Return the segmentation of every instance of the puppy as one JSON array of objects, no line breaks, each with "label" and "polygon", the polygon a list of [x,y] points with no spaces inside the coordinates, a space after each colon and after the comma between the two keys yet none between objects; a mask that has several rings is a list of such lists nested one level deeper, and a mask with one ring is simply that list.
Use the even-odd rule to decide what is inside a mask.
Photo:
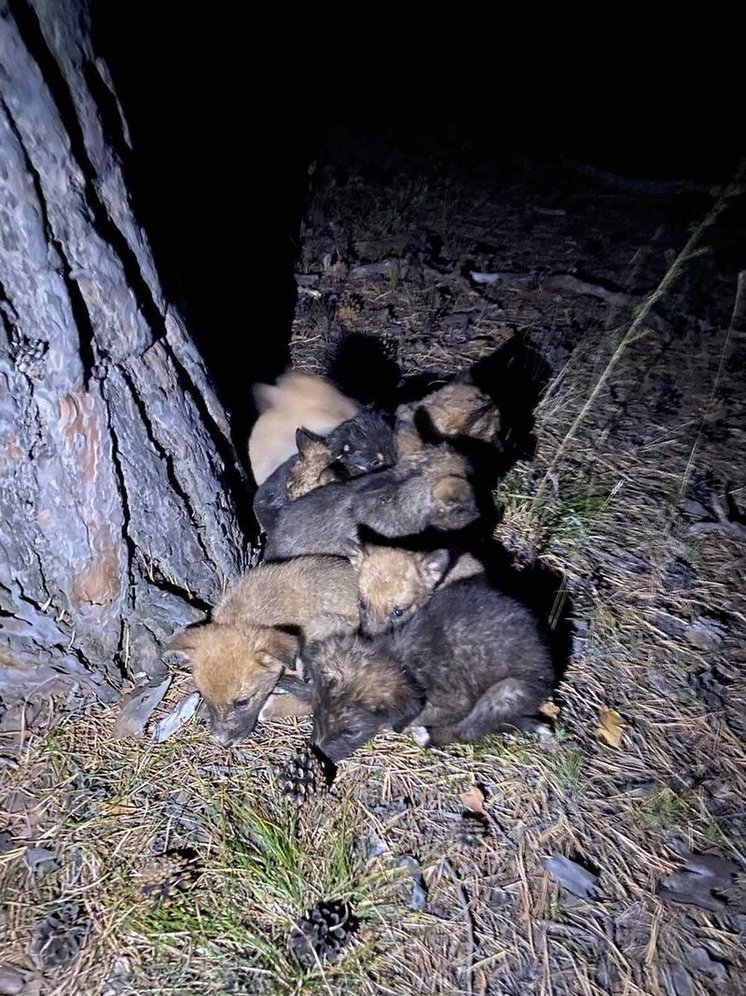
[{"label": "puppy", "polygon": [[353,635],[340,636],[309,646],[303,656],[312,678],[314,726],[314,741],[333,761],[343,760],[383,728],[402,730],[407,724],[423,729],[420,742],[442,745],[452,742],[473,742],[508,725],[522,727],[535,715],[552,686],[555,672],[536,620],[526,607],[477,580],[468,580],[437,590],[427,604],[405,624],[371,639]]},{"label": "puppy", "polygon": [[333,459],[345,478],[352,478],[393,466],[397,458],[397,452],[394,430],[388,418],[381,412],[368,405],[351,419],[339,426],[328,435],[325,440],[330,450]]},{"label": "puppy", "polygon": [[253,389],[255,401],[260,413],[249,438],[249,458],[257,486],[265,482],[278,467],[296,453],[296,430],[301,426],[314,433],[326,435],[357,414],[359,406],[322,377],[290,371],[278,378],[276,385],[258,384]]},{"label": "puppy", "polygon": [[358,577],[361,632],[367,635],[374,635],[405,622],[424,606],[437,588],[484,573],[483,565],[470,554],[453,552],[445,549],[423,552],[366,543],[351,547],[348,555]]},{"label": "puppy", "polygon": [[399,461],[394,467],[344,483],[333,483],[315,490],[280,510],[265,553],[270,559],[282,559],[310,553],[344,555],[361,524],[388,538],[419,533],[428,527],[446,531],[460,529],[475,521],[479,514],[470,480],[468,462],[446,445],[424,447],[420,452]]},{"label": "puppy", "polygon": [[191,664],[194,680],[206,706],[212,737],[223,746],[230,746],[249,735],[254,728],[266,703],[282,675],[293,671],[300,648],[299,638],[271,627],[248,625],[239,626],[210,624],[183,631],[172,640],[167,649],[184,653]]},{"label": "puppy", "polygon": [[480,441],[500,447],[501,424],[499,411],[488,396],[482,393],[474,384],[455,382],[440,388],[419,401],[400,405],[397,411],[397,433],[410,434],[419,410],[424,410],[430,423],[442,439],[453,439],[463,437]]},{"label": "puppy", "polygon": [[[177,635],[169,646],[170,650],[183,652],[190,662],[196,684],[206,704],[213,736],[223,745],[231,745],[252,731],[269,697],[281,677],[292,678],[301,647],[306,640],[320,640],[337,633],[355,631],[359,622],[357,579],[351,566],[345,558],[305,557],[279,564],[262,564],[237,581],[215,609],[210,623],[188,629]],[[302,713],[309,711],[307,701],[303,700]],[[303,698],[303,687],[294,689]]]}]

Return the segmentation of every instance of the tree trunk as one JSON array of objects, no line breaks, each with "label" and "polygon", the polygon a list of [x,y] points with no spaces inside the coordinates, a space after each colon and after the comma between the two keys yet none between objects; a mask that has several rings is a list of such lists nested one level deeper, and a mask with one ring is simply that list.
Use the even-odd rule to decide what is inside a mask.
[{"label": "tree trunk", "polygon": [[87,0],[0,0],[0,625],[0,698],[5,704],[76,689],[112,702],[124,676],[159,673],[161,643],[175,630],[196,619],[246,563],[247,486],[230,442],[229,426],[194,345],[163,296],[148,243],[131,212],[123,170],[130,152],[127,129],[105,65],[93,53]]}]

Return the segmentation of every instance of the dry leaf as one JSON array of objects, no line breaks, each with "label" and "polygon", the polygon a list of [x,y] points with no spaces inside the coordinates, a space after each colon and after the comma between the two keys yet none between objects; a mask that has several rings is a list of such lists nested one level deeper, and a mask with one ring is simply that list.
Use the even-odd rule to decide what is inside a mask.
[{"label": "dry leaf", "polygon": [[181,699],[179,703],[163,718],[156,723],[151,738],[157,743],[162,743],[173,735],[176,731],[193,717],[199,704],[200,697],[199,692],[195,691]]},{"label": "dry leaf", "polygon": [[111,739],[116,740],[141,735],[149,719],[165,695],[171,681],[171,675],[168,676],[158,684],[135,688],[123,697],[120,704],[120,710],[115,721],[111,734]]},{"label": "dry leaf", "polygon": [[628,725],[622,718],[619,713],[612,709],[604,708],[600,714],[600,725],[597,732],[606,743],[613,747],[619,747],[624,733]]},{"label": "dry leaf", "polygon": [[599,878],[577,862],[560,855],[555,855],[542,860],[542,863],[553,879],[571,894],[579,898],[586,899],[596,898],[599,893]]},{"label": "dry leaf", "polygon": [[559,717],[561,711],[559,706],[552,700],[547,700],[539,707],[539,712],[548,719],[555,720]]},{"label": "dry leaf", "polygon": [[126,817],[136,813],[141,807],[134,803],[122,802],[123,803],[102,804],[101,809],[102,813],[109,817],[118,817],[116,816]]},{"label": "dry leaf", "polygon": [[461,793],[459,797],[463,804],[471,811],[485,818],[489,818],[489,815],[484,807],[484,802],[485,798],[484,794],[475,783]]}]

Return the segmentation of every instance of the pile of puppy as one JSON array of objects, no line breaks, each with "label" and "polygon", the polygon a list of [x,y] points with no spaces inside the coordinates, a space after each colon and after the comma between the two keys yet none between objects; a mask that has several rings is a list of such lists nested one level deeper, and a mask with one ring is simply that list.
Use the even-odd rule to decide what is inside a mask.
[{"label": "pile of puppy", "polygon": [[239,579],[214,610],[211,622],[179,633],[169,647],[188,656],[216,740],[227,746],[248,735],[258,723],[281,716],[313,714],[313,743],[333,762],[342,760],[384,728],[410,731],[420,745],[471,742],[507,727],[531,728],[540,706],[551,690],[555,670],[537,621],[526,607],[489,585],[473,539],[480,536],[479,455],[500,452],[500,419],[493,402],[470,382],[449,383],[415,403],[400,404],[393,417],[355,403],[322,378],[289,371],[273,385],[257,385],[255,395],[260,414],[250,437],[249,453],[258,488],[253,507],[266,537],[264,562]]}]

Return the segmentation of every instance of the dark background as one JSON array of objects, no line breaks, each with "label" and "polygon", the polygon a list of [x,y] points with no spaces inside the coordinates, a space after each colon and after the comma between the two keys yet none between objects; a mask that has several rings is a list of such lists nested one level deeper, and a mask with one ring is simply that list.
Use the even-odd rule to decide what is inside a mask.
[{"label": "dark background", "polygon": [[332,135],[348,147],[382,139],[429,164],[437,146],[440,163],[450,150],[459,169],[469,162],[512,180],[527,160],[554,162],[565,157],[631,176],[721,182],[730,176],[737,160],[738,129],[732,129],[699,89],[687,103],[670,82],[658,90],[632,92],[627,84],[615,95],[599,96],[602,81],[588,78],[584,88],[563,88],[556,79],[534,99],[520,98],[521,86],[506,87],[485,73],[444,71],[428,62],[401,64],[383,46],[362,66],[357,53],[329,47],[316,52],[310,42],[302,57],[289,51],[280,35],[258,29],[247,7],[174,5],[115,0],[93,0],[94,45],[110,67],[135,148],[127,173],[136,212],[149,234],[166,294],[179,308],[201,350],[232,421],[240,451],[253,418],[249,384],[274,377],[288,362],[287,344],[294,305],[293,269],[299,248],[299,227],[309,187],[308,166],[322,150],[333,156]]}]

